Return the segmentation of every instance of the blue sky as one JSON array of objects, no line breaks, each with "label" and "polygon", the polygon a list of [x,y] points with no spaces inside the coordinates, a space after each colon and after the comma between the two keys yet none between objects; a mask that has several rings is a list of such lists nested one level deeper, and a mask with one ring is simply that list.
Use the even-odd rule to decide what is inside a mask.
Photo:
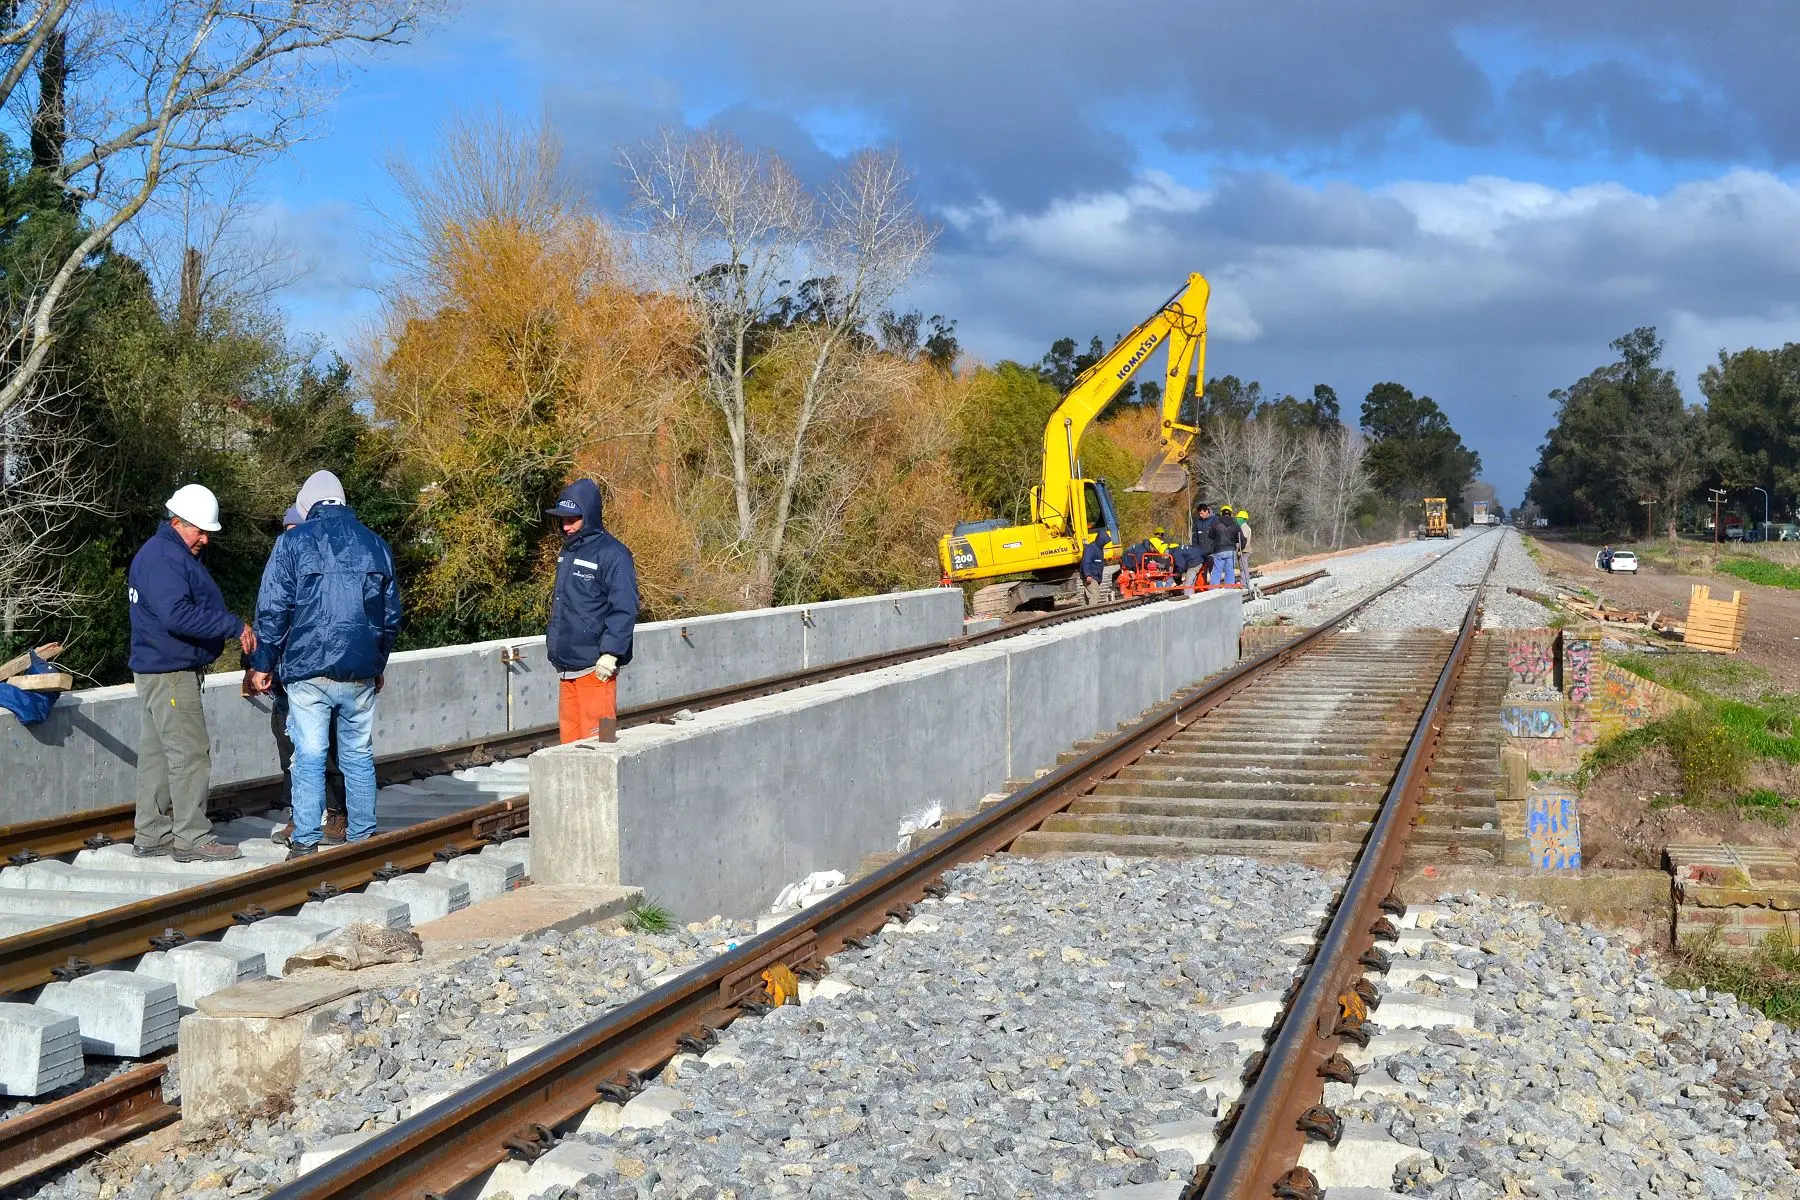
[{"label": "blue sky", "polygon": [[1332,383],[1352,413],[1370,384],[1390,378],[1438,398],[1508,504],[1518,501],[1554,407],[1545,394],[1609,360],[1608,341],[1638,325],[1657,325],[1691,400],[1701,399],[1694,377],[1720,349],[1800,340],[1800,100],[1791,78],[1800,59],[1800,13],[1791,4],[1749,0],[1718,9],[1663,0],[1495,0],[1475,11],[1425,0],[1300,0],[1262,5],[921,0],[909,6],[769,0],[762,4],[470,0],[411,45],[390,52],[351,79],[321,135],[261,178],[269,226],[308,269],[280,298],[299,326],[342,340],[372,311],[369,211],[389,201],[381,159],[393,149],[429,152],[437,122],[453,108],[547,112],[566,144],[569,171],[598,206],[620,202],[613,152],[664,125],[715,123],[778,151],[812,179],[864,144],[895,145],[917,173],[921,204],[943,228],[935,263],[909,300],[956,318],[965,348],[982,359],[1035,358],[1057,337],[1122,332],[1196,268],[1214,281],[1209,373],[1256,378],[1278,393]]}]

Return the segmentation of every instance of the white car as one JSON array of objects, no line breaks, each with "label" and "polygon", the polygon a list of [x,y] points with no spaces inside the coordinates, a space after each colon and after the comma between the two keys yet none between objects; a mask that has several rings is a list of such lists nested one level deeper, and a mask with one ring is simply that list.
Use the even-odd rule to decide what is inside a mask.
[{"label": "white car", "polygon": [[1638,573],[1638,562],[1633,551],[1612,551],[1610,568],[1603,561],[1604,552],[1597,552],[1595,558],[1595,565],[1597,569],[1608,570],[1614,573]]}]

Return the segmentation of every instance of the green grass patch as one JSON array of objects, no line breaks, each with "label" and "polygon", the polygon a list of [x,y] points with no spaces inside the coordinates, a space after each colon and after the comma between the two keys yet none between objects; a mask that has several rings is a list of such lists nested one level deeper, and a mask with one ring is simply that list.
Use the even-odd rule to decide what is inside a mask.
[{"label": "green grass patch", "polygon": [[647,933],[658,934],[670,932],[675,927],[675,919],[672,911],[661,905],[653,898],[647,898],[637,902],[627,910],[628,923],[631,928]]},{"label": "green grass patch", "polygon": [[1730,557],[1719,562],[1715,568],[1719,572],[1755,584],[1790,589],[1800,589],[1800,570],[1763,559]]},{"label": "green grass patch", "polygon": [[1677,653],[1659,654],[1627,653],[1607,658],[1628,672],[1668,687],[1701,701],[1719,698],[1746,700],[1768,700],[1767,686],[1772,678],[1768,671],[1735,658],[1701,653]]},{"label": "green grass patch", "polygon": [[1668,981],[1672,986],[1689,989],[1704,987],[1711,991],[1732,994],[1774,1020],[1792,1025],[1800,1023],[1800,955],[1789,936],[1775,932],[1753,953],[1746,955],[1725,954],[1712,938],[1692,940],[1678,950],[1678,964]]}]

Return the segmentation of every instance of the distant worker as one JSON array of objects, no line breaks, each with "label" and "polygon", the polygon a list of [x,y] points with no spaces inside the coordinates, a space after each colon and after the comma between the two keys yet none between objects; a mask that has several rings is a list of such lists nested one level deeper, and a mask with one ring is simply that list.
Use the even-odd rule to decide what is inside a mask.
[{"label": "distant worker", "polygon": [[545,512],[559,521],[564,540],[556,572],[547,637],[548,659],[560,676],[559,717],[561,739],[565,744],[591,738],[613,742],[617,732],[617,671],[630,662],[639,605],[634,559],[627,547],[602,526],[602,494],[594,481],[580,478],[563,489],[556,505]]},{"label": "distant worker", "polygon": [[1213,523],[1213,509],[1210,502],[1202,501],[1196,505],[1191,526],[1190,544],[1180,566],[1183,576],[1184,592],[1191,596],[1196,589],[1196,584],[1210,572],[1211,562],[1215,547],[1215,531]]},{"label": "distant worker", "polygon": [[1106,532],[1102,531],[1094,536],[1084,548],[1078,567],[1082,582],[1084,603],[1089,607],[1101,603],[1104,581]]},{"label": "distant worker", "polygon": [[250,625],[228,611],[221,591],[198,557],[220,525],[218,500],[207,487],[192,483],[179,488],[165,504],[167,519],[134,556],[127,575],[131,639],[129,659],[142,719],[137,750],[134,845],[137,856],[170,856],[181,862],[240,858],[240,850],[217,841],[207,815],[210,772],[210,749],[202,701],[201,681],[207,667],[221,655],[226,637],[236,636],[245,655],[257,650],[257,638]]},{"label": "distant worker", "polygon": [[1609,543],[1603,546],[1598,558],[1598,564],[1601,570],[1610,572],[1614,554],[1613,550]]},{"label": "distant worker", "polygon": [[[320,845],[332,846],[345,844],[347,832],[347,820],[344,779],[338,761],[337,724],[334,719],[330,727],[325,782],[325,806]],[[286,690],[278,681],[278,664],[270,673],[271,731],[275,739],[279,764],[288,792],[290,810],[292,806],[292,763],[294,746],[287,730],[289,706]],[[290,506],[283,517],[283,533],[300,525],[303,519],[297,506]],[[289,844],[293,827],[291,816],[289,822],[273,831],[270,838],[278,844]],[[246,666],[242,690],[246,697],[257,694],[256,671]]]},{"label": "distant worker", "polygon": [[276,675],[286,691],[289,710],[286,730],[293,743],[290,860],[316,853],[323,839],[326,764],[334,722],[338,739],[337,760],[345,782],[348,842],[372,837],[376,826],[376,779],[372,746],[376,698],[384,683],[385,668],[402,625],[401,601],[392,554],[386,542],[357,519],[335,474],[320,470],[305,481],[296,504],[302,523],[278,538],[263,575],[257,608],[258,647],[252,684],[259,690],[272,688]]},{"label": "distant worker", "polygon": [[1211,552],[1211,567],[1208,578],[1209,586],[1234,586],[1239,582],[1236,573],[1237,551],[1239,547],[1240,535],[1234,512],[1230,504],[1224,504],[1212,519],[1210,544]]},{"label": "distant worker", "polygon": [[1237,563],[1238,579],[1241,584],[1248,586],[1249,580],[1249,565],[1252,535],[1248,511],[1240,508],[1236,514],[1239,536],[1239,548],[1237,552]]}]

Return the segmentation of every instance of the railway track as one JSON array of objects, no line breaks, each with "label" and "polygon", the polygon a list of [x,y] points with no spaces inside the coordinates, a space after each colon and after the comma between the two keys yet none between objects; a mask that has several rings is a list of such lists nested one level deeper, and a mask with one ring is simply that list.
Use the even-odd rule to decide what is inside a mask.
[{"label": "railway track", "polygon": [[[74,978],[158,949],[164,950],[386,878],[465,854],[529,831],[529,799],[523,795],[491,801],[293,862],[279,861],[0,940],[0,1000],[25,994],[53,980]],[[152,1064],[109,1080],[0,1123],[0,1186],[44,1171],[89,1151],[174,1118],[174,1108],[146,1098],[160,1089],[161,1066]],[[626,710],[620,718],[626,728],[674,719],[676,713],[720,706],[896,665],[1154,601],[1140,597],[1082,609],[1024,616],[995,629],[937,645],[883,653]],[[0,828],[0,851],[13,867],[130,840],[132,807],[117,806],[84,814]],[[554,727],[382,761],[378,774],[388,783],[529,751],[556,740]],[[232,809],[214,811],[215,819],[232,820],[248,809],[273,806],[282,798],[274,784],[221,794]],[[1313,572],[1272,586],[1298,587],[1323,573]]]},{"label": "railway track", "polygon": [[[1441,557],[1340,613],[1327,623],[1155,708],[1122,733],[1083,750],[1051,772],[789,920],[469,1086],[274,1192],[276,1200],[445,1197],[509,1158],[532,1161],[555,1143],[557,1131],[603,1100],[624,1101],[677,1052],[702,1053],[734,1019],[763,1012],[799,977],[820,977],[836,951],[861,946],[928,896],[940,895],[948,868],[1006,850],[1056,852],[1079,847],[1049,839],[1104,837],[1115,851],[1189,854],[1221,849],[1355,860],[1351,875],[1247,1085],[1241,1105],[1222,1128],[1222,1149],[1192,1182],[1187,1195],[1238,1198],[1321,1194],[1296,1165],[1309,1133],[1330,1138],[1335,1117],[1322,1107],[1321,1065],[1341,1070],[1333,1055],[1338,1037],[1367,1037],[1367,1016],[1380,997],[1360,976],[1386,960],[1373,949],[1409,839],[1422,829],[1471,842],[1480,804],[1461,805],[1454,787],[1431,794],[1433,760],[1452,717],[1452,699],[1476,638],[1479,585],[1458,633],[1401,654],[1394,645],[1337,631],[1382,595],[1443,561]],[[1209,758],[1204,736],[1212,719],[1249,721],[1239,732],[1286,717],[1270,706],[1307,703],[1310,695],[1369,726],[1345,743],[1329,734],[1330,718],[1287,730],[1288,737],[1311,737],[1318,755],[1274,755],[1284,774],[1273,780],[1233,777],[1227,786],[1262,791],[1252,801],[1289,806],[1280,816],[1237,814],[1245,798],[1209,785],[1189,793],[1170,790]],[[1430,797],[1438,820],[1418,825],[1420,803]],[[1154,831],[1162,821],[1182,822],[1173,833]],[[1220,776],[1238,764],[1210,760]]]}]

